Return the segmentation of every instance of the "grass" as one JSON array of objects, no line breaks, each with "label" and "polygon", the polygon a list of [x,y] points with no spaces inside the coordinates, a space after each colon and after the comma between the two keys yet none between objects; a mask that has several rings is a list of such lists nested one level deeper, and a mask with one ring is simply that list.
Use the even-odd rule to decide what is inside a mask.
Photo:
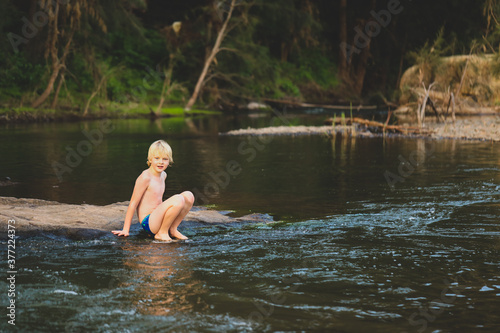
[{"label": "grass", "polygon": [[[83,118],[84,119],[82,115],[83,111],[79,111],[75,109],[70,111],[65,110],[45,109],[36,109],[29,107],[0,107],[0,116],[9,121],[21,120],[52,119],[57,119],[62,120],[69,117],[73,119]],[[101,106],[98,110],[94,109],[89,111],[88,117],[93,118],[120,118],[124,117],[131,118],[142,118],[150,116],[153,106],[145,104],[134,103],[120,104],[111,102]],[[162,108],[161,117],[180,117],[200,115],[220,115],[220,111],[193,109],[185,114],[183,107],[177,106]]]},{"label": "grass", "polygon": [[[141,116],[150,115],[153,110],[156,110],[156,106],[145,104],[134,103],[122,104],[113,103],[108,105],[106,109],[111,110],[111,112],[116,112],[120,114],[130,116],[137,115]],[[186,113],[182,106],[174,106],[170,107],[164,107],[161,112],[161,116],[182,117],[189,115],[217,115],[222,113],[220,111],[193,109]]]},{"label": "grass", "polygon": [[[162,114],[167,114],[173,116],[184,116],[185,114],[184,109],[181,107],[171,107],[169,108],[162,108]],[[219,111],[203,110],[197,109],[193,109],[186,113],[188,114],[205,115],[218,115],[223,113]]]}]

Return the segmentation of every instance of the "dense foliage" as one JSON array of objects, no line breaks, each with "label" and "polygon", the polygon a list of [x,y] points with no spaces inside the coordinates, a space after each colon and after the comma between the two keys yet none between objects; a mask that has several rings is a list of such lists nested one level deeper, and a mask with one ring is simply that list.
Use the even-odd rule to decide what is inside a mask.
[{"label": "dense foliage", "polygon": [[[364,99],[368,102],[375,95],[394,100],[402,70],[433,52],[432,45],[439,36],[439,55],[468,54],[474,44],[476,52],[498,52],[500,31],[496,16],[500,9],[497,0],[466,1],[354,0],[257,0],[251,1],[237,0],[221,49],[211,65],[198,100],[200,104],[212,107],[228,107],[257,99],[289,99],[330,104]],[[0,28],[2,32],[0,47],[0,102],[5,106],[33,105],[47,107],[68,106],[82,110],[92,96],[92,103],[110,104],[139,103],[156,106],[162,96],[170,103],[184,104],[192,91],[208,54],[214,44],[230,5],[230,0],[186,0],[182,1],[144,0],[9,0],[0,2]]]}]

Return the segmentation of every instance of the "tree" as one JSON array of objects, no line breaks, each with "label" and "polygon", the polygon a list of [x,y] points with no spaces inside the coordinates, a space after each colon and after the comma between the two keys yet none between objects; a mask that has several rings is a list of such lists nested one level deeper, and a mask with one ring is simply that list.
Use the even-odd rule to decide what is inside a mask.
[{"label": "tree", "polygon": [[160,116],[163,105],[165,101],[165,96],[169,96],[175,91],[184,91],[185,89],[182,85],[172,80],[173,72],[174,67],[177,60],[181,54],[179,38],[180,30],[181,32],[182,22],[176,21],[170,26],[164,28],[164,33],[166,41],[167,49],[169,52],[169,59],[167,68],[163,70],[164,79],[160,96],[160,100],[155,112],[156,116]]},{"label": "tree", "polygon": [[[192,95],[185,107],[185,111],[190,111],[197,99],[204,81],[209,69],[217,54],[221,49],[221,45],[229,30],[228,25],[236,5],[236,0],[231,0],[227,14],[219,31],[214,45],[210,53],[206,59],[201,73],[195,87]],[[218,2],[220,7],[224,2]]]},{"label": "tree", "polygon": [[347,0],[340,0],[339,7],[339,38],[340,42],[339,53],[339,65],[338,63],[339,76],[342,80],[346,80],[348,76],[348,68],[349,68],[348,64],[349,60],[347,57],[346,46],[347,48],[347,16],[346,12],[347,4]]},{"label": "tree", "polygon": [[32,108],[37,108],[44,103],[53,91],[56,80],[59,78],[59,82],[56,91],[52,105],[54,108],[57,101],[57,97],[61,86],[64,80],[64,71],[66,68],[66,61],[70,52],[75,32],[79,29],[83,15],[87,15],[93,17],[102,31],[106,32],[107,28],[99,14],[97,8],[98,4],[94,1],[78,0],[61,5],[59,1],[43,0],[39,2],[41,9],[47,13],[48,19],[48,29],[47,38],[45,44],[45,58],[51,63],[50,72],[50,76],[46,87],[42,94],[32,103]]},{"label": "tree", "polygon": [[[354,28],[355,34],[352,43],[348,43],[347,30],[347,0],[341,0],[339,7],[339,37],[340,43],[339,66],[339,73],[344,89],[358,96],[361,96],[365,79],[372,40],[371,34],[366,32],[369,28],[369,19],[358,19],[356,27]],[[376,0],[371,0],[370,10],[374,10],[376,6]]]}]

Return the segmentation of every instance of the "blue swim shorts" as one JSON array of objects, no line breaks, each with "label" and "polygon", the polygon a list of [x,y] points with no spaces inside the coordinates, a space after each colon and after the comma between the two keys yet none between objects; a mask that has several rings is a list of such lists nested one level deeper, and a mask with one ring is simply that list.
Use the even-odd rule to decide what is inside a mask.
[{"label": "blue swim shorts", "polygon": [[155,235],[150,229],[149,224],[149,220],[150,214],[149,214],[142,220],[141,225],[146,232],[151,236],[154,237]]}]

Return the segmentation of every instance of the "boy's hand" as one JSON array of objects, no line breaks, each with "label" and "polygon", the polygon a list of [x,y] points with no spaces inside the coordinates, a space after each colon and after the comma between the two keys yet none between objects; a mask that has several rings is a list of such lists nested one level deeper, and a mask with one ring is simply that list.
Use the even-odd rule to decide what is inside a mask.
[{"label": "boy's hand", "polygon": [[125,236],[125,237],[129,236],[129,232],[128,231],[120,230],[113,230],[112,233],[118,236]]}]

